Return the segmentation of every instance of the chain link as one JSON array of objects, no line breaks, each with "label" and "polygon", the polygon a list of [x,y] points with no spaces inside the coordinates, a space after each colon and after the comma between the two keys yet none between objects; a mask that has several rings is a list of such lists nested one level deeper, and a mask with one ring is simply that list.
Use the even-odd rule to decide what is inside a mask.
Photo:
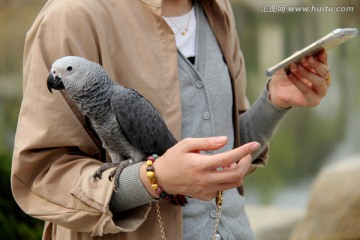
[{"label": "chain link", "polygon": [[162,240],[166,240],[165,232],[164,230],[161,214],[160,209],[160,205],[158,200],[156,203],[156,208],[158,220],[161,236],[161,238]]},{"label": "chain link", "polygon": [[212,239],[215,240],[218,238],[216,237],[217,235],[220,222],[221,214],[222,210],[221,212],[221,206],[220,206],[218,207],[217,207],[216,211],[216,215],[215,226],[213,232]]},{"label": "chain link", "polygon": [[221,191],[219,191],[217,196],[216,199],[216,204],[217,206],[216,211],[216,215],[215,226],[213,230],[212,240],[216,240],[217,239],[217,235],[220,222],[221,215],[222,211],[223,195],[223,192]]},{"label": "chain link", "polygon": [[[217,238],[218,229],[219,227],[222,210],[223,195],[223,191],[219,191],[217,196],[216,199],[217,208],[216,209],[216,217],[214,229],[213,228],[212,240],[216,240]],[[158,222],[160,230],[162,240],[166,240],[165,232],[164,230],[163,223],[160,210],[160,205],[158,200],[156,203],[156,207]]]}]

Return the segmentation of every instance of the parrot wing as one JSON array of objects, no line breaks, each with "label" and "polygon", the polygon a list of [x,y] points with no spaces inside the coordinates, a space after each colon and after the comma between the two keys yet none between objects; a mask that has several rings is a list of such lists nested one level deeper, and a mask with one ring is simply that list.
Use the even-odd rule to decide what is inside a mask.
[{"label": "parrot wing", "polygon": [[156,109],[151,103],[135,90],[127,88],[123,89],[119,89],[115,88],[114,92],[111,97],[110,100],[112,111],[115,116],[121,130],[124,135],[131,144],[148,155],[156,153],[156,154],[163,155],[166,151],[168,149],[177,143],[177,142],[167,127],[159,112]]}]

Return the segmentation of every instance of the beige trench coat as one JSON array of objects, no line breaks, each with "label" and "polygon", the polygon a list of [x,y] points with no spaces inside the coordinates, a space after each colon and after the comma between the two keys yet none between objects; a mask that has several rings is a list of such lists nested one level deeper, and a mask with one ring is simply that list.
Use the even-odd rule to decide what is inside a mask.
[{"label": "beige trench coat", "polygon": [[[19,116],[13,158],[11,183],[13,194],[18,204],[27,214],[45,221],[44,239],[88,239],[99,236],[105,239],[160,239],[160,233],[156,218],[156,209],[150,204],[122,213],[120,219],[114,220],[108,204],[113,191],[113,184],[104,176],[94,189],[89,180],[90,176],[100,165],[101,148],[97,139],[88,131],[87,126],[72,104],[67,102],[60,92],[50,94],[46,86],[46,81],[52,61],[67,55],[75,55],[84,57],[102,64],[112,79],[127,87],[134,88],[153,103],[160,112],[176,137],[181,140],[181,105],[178,79],[177,56],[174,36],[161,16],[161,0],[100,0],[96,1],[76,0],[50,0],[45,5],[27,34],[24,55],[24,64],[23,99]],[[234,95],[234,122],[238,123],[238,115],[248,108],[245,95],[246,81],[243,57],[240,49],[231,7],[227,0],[202,0],[203,7],[219,43],[230,72]],[[182,215],[181,208],[172,206],[166,202],[161,202],[162,217],[168,239],[182,239]],[[254,165],[263,165],[268,157],[265,152]],[[240,145],[238,124],[234,124],[236,135],[236,145]]]}]

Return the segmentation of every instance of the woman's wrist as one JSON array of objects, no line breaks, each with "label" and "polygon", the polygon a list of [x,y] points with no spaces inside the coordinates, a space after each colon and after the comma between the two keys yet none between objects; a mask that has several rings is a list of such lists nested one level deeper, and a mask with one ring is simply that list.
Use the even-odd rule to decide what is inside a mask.
[{"label": "woman's wrist", "polygon": [[143,184],[145,188],[148,192],[153,198],[159,198],[159,197],[156,193],[152,186],[152,185],[147,177],[147,169],[146,171],[147,166],[146,163],[143,163],[140,167],[139,174],[140,172],[140,179]]},{"label": "woman's wrist", "polygon": [[186,198],[184,195],[180,194],[169,194],[165,191],[163,189],[158,182],[157,175],[156,173],[155,175],[155,168],[154,164],[158,157],[156,154],[152,154],[154,155],[148,157],[146,163],[141,165],[141,180],[149,193],[152,197],[158,200],[161,199],[166,200],[172,203],[173,205],[178,206],[183,206],[188,203],[187,202]]},{"label": "woman's wrist", "polygon": [[153,155],[148,157],[146,162],[140,167],[140,172],[141,180],[143,183],[145,187],[151,196],[157,199],[161,198],[164,199],[168,199],[168,195],[163,189],[160,185],[157,177],[158,175],[159,174],[155,174],[155,160],[159,158],[156,154]]},{"label": "woman's wrist", "polygon": [[147,177],[152,187],[155,191],[156,195],[158,195],[160,199],[170,200],[172,196],[167,194],[159,184],[155,173],[154,162],[155,164],[156,159],[158,159],[158,155],[157,154],[153,154],[153,155],[148,157],[146,163],[147,167],[146,169],[147,173]]}]

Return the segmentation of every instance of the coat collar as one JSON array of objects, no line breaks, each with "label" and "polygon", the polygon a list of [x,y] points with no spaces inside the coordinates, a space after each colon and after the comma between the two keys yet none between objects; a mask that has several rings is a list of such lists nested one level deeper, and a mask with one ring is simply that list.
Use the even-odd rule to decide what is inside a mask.
[{"label": "coat collar", "polygon": [[152,6],[159,8],[161,8],[162,2],[162,0],[142,0],[143,2]]},{"label": "coat collar", "polygon": [[[141,0],[146,4],[156,8],[160,8],[161,9],[162,4],[163,0]],[[206,4],[216,6],[220,6],[218,7],[222,8],[220,3],[220,0],[198,0],[203,3],[201,4]]]}]

